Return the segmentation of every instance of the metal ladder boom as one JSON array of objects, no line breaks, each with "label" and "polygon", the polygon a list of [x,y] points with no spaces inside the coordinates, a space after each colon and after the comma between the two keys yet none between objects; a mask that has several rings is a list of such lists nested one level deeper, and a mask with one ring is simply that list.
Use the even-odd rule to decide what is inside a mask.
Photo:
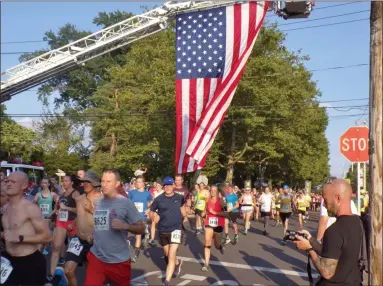
[{"label": "metal ladder boom", "polygon": [[85,62],[144,38],[167,28],[167,23],[173,20],[178,13],[190,12],[205,9],[223,6],[236,3],[249,2],[247,1],[236,1],[217,0],[213,1],[189,1],[183,2],[171,1],[163,4],[163,6],[125,20],[57,49],[50,51],[2,72],[1,77],[0,103],[10,99],[14,95],[21,92],[38,85],[57,75],[71,70],[77,68]]}]

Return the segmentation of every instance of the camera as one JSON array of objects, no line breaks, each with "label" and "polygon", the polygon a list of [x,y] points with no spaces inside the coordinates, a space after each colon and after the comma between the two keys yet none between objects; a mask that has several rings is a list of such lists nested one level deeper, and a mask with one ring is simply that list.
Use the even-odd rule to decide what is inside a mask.
[{"label": "camera", "polygon": [[300,236],[306,239],[308,239],[307,235],[302,234],[298,232],[290,230],[286,230],[286,232],[285,236],[283,240],[287,240],[294,241],[296,240],[296,236]]}]

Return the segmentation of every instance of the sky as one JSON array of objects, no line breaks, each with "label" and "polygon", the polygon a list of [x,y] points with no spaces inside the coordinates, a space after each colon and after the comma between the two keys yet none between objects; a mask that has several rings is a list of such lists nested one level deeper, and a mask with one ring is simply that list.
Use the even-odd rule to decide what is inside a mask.
[{"label": "sky", "polygon": [[[326,131],[326,135],[330,145],[330,155],[331,175],[339,177],[343,177],[350,164],[339,152],[339,138],[351,125],[362,125],[364,121],[368,122],[369,72],[369,16],[370,2],[317,2],[309,19],[287,20],[280,19],[269,12],[266,19],[280,25],[281,30],[286,30],[286,45],[289,50],[296,51],[301,50],[303,54],[307,55],[311,58],[306,64],[307,69],[313,71],[313,79],[316,83],[322,95],[319,99],[326,108],[329,118],[329,124]],[[45,42],[24,42],[28,41],[41,41],[45,32],[50,30],[57,32],[59,28],[68,23],[74,24],[80,29],[96,32],[100,28],[91,23],[93,19],[99,12],[110,12],[118,10],[131,12],[136,14],[141,12],[141,6],[153,7],[164,2],[140,2],[1,2],[1,72],[18,64],[19,52],[28,52],[48,47]],[[7,112],[23,125],[30,126],[29,114],[38,114],[42,112],[43,106],[36,94],[36,87],[12,97],[10,101],[6,102]],[[349,22],[341,24],[331,25],[339,22]],[[308,27],[319,26],[315,28]]]}]

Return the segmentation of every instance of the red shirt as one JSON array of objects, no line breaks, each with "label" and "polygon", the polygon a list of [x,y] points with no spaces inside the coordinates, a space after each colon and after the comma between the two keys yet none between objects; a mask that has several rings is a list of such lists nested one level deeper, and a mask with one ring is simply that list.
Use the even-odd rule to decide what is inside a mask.
[{"label": "red shirt", "polygon": [[175,187],[174,192],[179,194],[183,196],[184,196],[185,201],[187,199],[189,195],[189,191],[186,187],[182,186],[181,188],[176,188]]},{"label": "red shirt", "polygon": [[222,210],[221,204],[220,203],[220,199],[217,197],[215,202],[211,201],[213,200],[211,199],[208,200],[206,209],[207,215],[205,221],[205,225],[208,226],[215,227],[220,226],[224,226],[225,220],[225,218],[221,216],[216,215],[211,213],[210,210],[212,210],[215,212],[221,212]]}]

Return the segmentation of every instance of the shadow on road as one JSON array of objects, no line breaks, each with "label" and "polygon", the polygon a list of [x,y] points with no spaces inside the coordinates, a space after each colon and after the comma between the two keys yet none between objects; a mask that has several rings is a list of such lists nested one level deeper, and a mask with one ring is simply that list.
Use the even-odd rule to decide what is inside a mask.
[{"label": "shadow on road", "polygon": [[[206,273],[208,276],[210,271],[214,273],[218,278],[218,280],[212,277],[207,277],[207,280],[210,285],[218,281],[223,280],[229,280],[236,281],[240,285],[237,279],[227,268],[220,266],[210,265],[210,268],[209,272],[200,272],[202,273]],[[188,232],[187,237],[187,244],[194,258],[199,260],[204,258],[204,245],[193,232]],[[219,261],[223,259],[225,255],[218,254],[220,255],[215,257],[213,249],[215,249],[213,242],[212,243],[212,249],[210,259],[211,261],[216,260],[214,261]],[[201,262],[201,269],[203,265]],[[204,237],[203,240],[204,242]]]},{"label": "shadow on road", "polygon": [[[283,274],[270,273],[261,271],[254,269],[255,272],[266,279],[267,280],[271,282],[271,281],[274,283],[265,283],[265,285],[271,285],[271,284],[288,286],[293,285],[297,285],[297,284],[285,275]],[[252,262],[256,261],[257,263],[260,267],[271,268],[277,268],[276,266],[260,257],[252,256],[248,255],[247,253],[243,251],[238,251],[243,255],[243,259],[249,266],[253,266]]]},{"label": "shadow on road", "polygon": [[273,254],[276,258],[285,262],[291,265],[293,265],[301,271],[305,271],[306,267],[306,266],[305,262],[299,259],[298,259],[286,254],[283,249],[281,249],[271,246],[260,243],[259,245],[267,252]]}]

